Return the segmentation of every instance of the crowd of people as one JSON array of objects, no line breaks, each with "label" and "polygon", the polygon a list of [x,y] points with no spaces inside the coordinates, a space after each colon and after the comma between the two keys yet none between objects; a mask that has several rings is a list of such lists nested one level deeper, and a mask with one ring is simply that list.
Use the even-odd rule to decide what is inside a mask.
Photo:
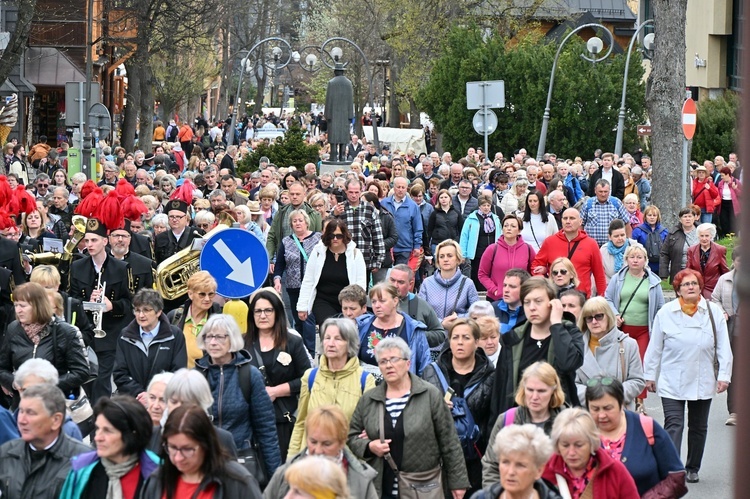
[{"label": "crowd of people", "polygon": [[[237,146],[223,147],[223,128],[170,123],[147,151],[103,147],[101,180],[68,175],[56,149],[34,146],[34,162],[16,145],[0,179],[0,386],[0,491],[5,497],[200,498],[220,497],[321,498],[475,497],[480,498],[679,498],[699,479],[711,403],[716,393],[728,392],[728,425],[737,424],[731,385],[738,302],[735,273],[741,262],[737,246],[729,262],[718,237],[736,233],[743,172],[735,154],[693,166],[692,203],[680,211],[676,227],[664,226],[649,183],[654,166],[647,156],[596,152],[592,159],[531,158],[524,149],[491,157],[473,148],[455,162],[451,153],[380,150],[353,134],[346,167],[310,163],[298,168],[261,159],[256,171],[239,173],[235,164],[258,144],[240,134]],[[221,296],[215,275],[195,268],[164,279],[163,269],[222,223],[248,231],[264,243],[271,261],[267,281],[238,308]],[[655,392],[665,412],[663,425],[647,415],[645,399]],[[688,432],[686,462],[680,457],[686,407]]]}]

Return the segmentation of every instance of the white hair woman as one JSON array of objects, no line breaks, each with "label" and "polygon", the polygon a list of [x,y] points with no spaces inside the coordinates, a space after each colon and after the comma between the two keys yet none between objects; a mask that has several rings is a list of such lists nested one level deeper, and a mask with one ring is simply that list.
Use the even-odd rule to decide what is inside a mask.
[{"label": "white hair woman", "polygon": [[702,290],[703,297],[709,300],[719,278],[722,275],[730,271],[726,262],[726,248],[713,242],[716,237],[717,230],[715,225],[711,223],[702,223],[696,229],[698,236],[699,243],[687,249],[687,268],[695,270],[702,274],[704,282]]}]

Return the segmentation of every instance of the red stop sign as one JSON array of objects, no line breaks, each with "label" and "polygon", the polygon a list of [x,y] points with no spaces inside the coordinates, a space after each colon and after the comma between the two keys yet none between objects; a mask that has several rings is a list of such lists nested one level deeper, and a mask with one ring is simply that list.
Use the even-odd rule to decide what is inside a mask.
[{"label": "red stop sign", "polygon": [[689,98],[683,103],[682,114],[682,126],[684,135],[687,140],[692,140],[696,130],[697,116],[697,110],[695,101],[691,98]]}]

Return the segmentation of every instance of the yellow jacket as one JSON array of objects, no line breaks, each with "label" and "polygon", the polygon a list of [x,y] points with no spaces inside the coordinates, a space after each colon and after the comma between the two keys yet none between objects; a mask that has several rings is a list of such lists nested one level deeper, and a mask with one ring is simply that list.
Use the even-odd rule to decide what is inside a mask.
[{"label": "yellow jacket", "polygon": [[[337,405],[342,409],[346,416],[350,419],[362,395],[361,378],[363,370],[360,366],[358,357],[350,358],[341,371],[331,371],[328,367],[326,357],[322,355],[311,393],[308,389],[309,379],[312,369],[308,369],[302,377],[297,419],[294,428],[289,446],[288,454],[289,458],[295,455],[307,446],[305,424],[307,414],[313,409],[325,405]],[[375,380],[374,376],[368,376],[365,385],[365,391],[375,388]]]}]

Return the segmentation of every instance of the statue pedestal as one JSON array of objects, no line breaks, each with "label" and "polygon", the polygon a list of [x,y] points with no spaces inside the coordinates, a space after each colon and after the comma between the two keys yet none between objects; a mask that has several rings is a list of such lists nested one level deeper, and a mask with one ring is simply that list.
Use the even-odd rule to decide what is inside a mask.
[{"label": "statue pedestal", "polygon": [[336,170],[343,169],[348,170],[352,162],[346,161],[336,161],[338,162],[330,161],[322,161],[319,174],[321,175],[324,173],[329,173],[333,175]]}]

